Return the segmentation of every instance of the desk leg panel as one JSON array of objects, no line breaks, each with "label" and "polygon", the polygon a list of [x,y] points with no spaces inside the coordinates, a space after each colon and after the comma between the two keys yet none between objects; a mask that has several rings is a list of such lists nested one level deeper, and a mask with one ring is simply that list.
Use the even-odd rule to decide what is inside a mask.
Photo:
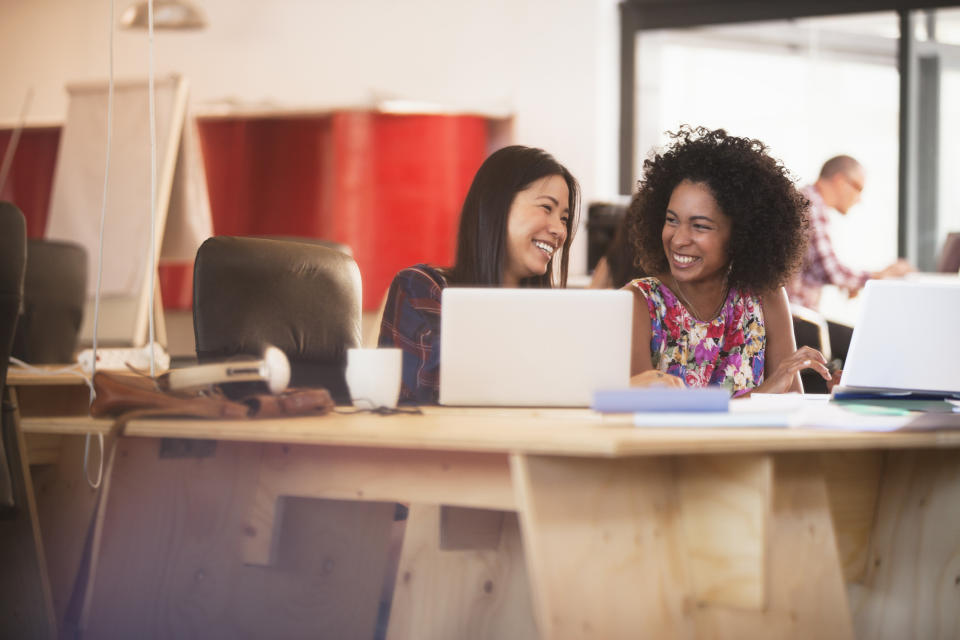
[{"label": "desk leg panel", "polygon": [[276,550],[274,526],[278,516],[277,507],[281,496],[291,496],[364,501],[398,501],[425,504],[457,505],[482,509],[511,510],[514,506],[508,461],[503,454],[433,451],[394,450],[356,447],[331,447],[300,445],[264,444],[252,506],[244,528],[244,559],[250,565],[269,565]]},{"label": "desk leg panel", "polygon": [[[85,443],[84,436],[66,435],[60,436],[59,458],[56,464],[36,466],[32,468],[41,532],[46,553],[54,604],[58,621],[67,626],[66,614],[82,562],[89,530],[92,525],[99,493],[84,480],[83,462]],[[97,479],[100,458],[98,438],[91,436],[88,473],[92,481]],[[105,455],[110,449],[113,436],[106,436],[104,446]]]},{"label": "desk leg panel", "polygon": [[681,514],[671,458],[608,460],[528,456],[517,455],[513,459],[514,482],[517,488],[524,547],[541,637],[546,639],[587,638],[611,639],[644,637],[675,638],[694,637],[694,622],[685,612],[685,566],[679,539]]},{"label": "desk leg panel", "polygon": [[883,471],[884,452],[878,451],[836,451],[822,453],[820,457],[826,482],[832,517],[845,578],[848,583],[861,583],[865,578]]},{"label": "desk leg panel", "polygon": [[[480,522],[500,522],[499,535],[489,535],[488,526],[482,526],[484,535],[459,535],[459,529],[443,534],[443,507],[415,504],[410,507],[389,623],[388,640],[498,640],[504,638],[517,640],[537,638],[516,513],[477,510],[475,514],[460,513],[452,517]],[[497,542],[493,549],[490,543],[494,537]],[[458,539],[450,544],[453,535]],[[441,545],[445,536],[447,544]]]},{"label": "desk leg panel", "polygon": [[[538,623],[543,638],[747,638],[852,638],[852,628],[822,475],[816,455],[797,454],[773,457],[773,506],[764,513],[763,535],[756,537],[756,510],[742,507],[771,499],[764,491],[766,456],[695,456],[602,460],[515,455],[514,468],[523,537]],[[734,540],[736,527],[765,547],[762,586],[765,595],[763,607],[747,606],[752,595],[739,606],[725,604],[723,599],[705,599],[698,575],[703,575],[702,545],[690,531],[690,521],[705,522],[700,535],[708,537],[720,532]],[[715,469],[719,487],[730,486],[718,499],[728,503],[725,513],[703,509],[703,494],[691,499],[691,488],[705,487],[703,468]],[[730,558],[711,558],[721,561],[758,555],[739,542]],[[713,519],[690,518],[691,508]]]},{"label": "desk leg panel", "polygon": [[262,444],[219,442],[199,456],[161,456],[161,440],[129,437],[118,440],[106,502],[89,601],[84,638],[157,638],[180,637],[227,638],[371,638],[374,632],[381,589],[387,565],[387,552],[394,508],[392,504],[286,499],[278,554],[274,567],[251,567],[242,563],[243,527],[250,509],[260,464]]},{"label": "desk leg panel", "polygon": [[960,638],[960,450],[923,450],[887,452],[865,584],[853,588],[857,637],[880,639],[921,638]]},{"label": "desk leg panel", "polygon": [[0,472],[9,473],[10,490],[14,505],[0,510],[0,638],[37,639],[56,637],[57,631],[46,562],[23,434],[21,430],[19,412],[16,408],[16,395],[11,387],[5,387],[0,409],[0,455],[7,464],[0,468]]}]

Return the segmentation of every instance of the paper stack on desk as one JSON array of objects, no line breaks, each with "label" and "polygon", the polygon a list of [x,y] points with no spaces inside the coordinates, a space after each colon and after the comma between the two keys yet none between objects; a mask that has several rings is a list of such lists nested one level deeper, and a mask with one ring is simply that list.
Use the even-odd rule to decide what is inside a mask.
[{"label": "paper stack on desk", "polygon": [[701,389],[634,389],[596,393],[593,405],[594,411],[607,412],[634,413],[634,426],[643,427],[683,427],[700,428],[723,427],[790,427],[791,415],[801,406],[803,399],[799,395],[787,396],[759,396],[741,400],[730,400],[729,392],[725,389],[717,387]]},{"label": "paper stack on desk", "polygon": [[634,413],[634,425],[640,427],[680,427],[703,428],[723,427],[742,428],[805,428],[834,430],[883,432],[902,429],[923,413],[877,408],[870,410],[861,410],[856,407],[848,407],[829,401],[829,395],[803,395],[792,393],[788,394],[753,394],[748,398],[731,401],[727,412],[708,412]]},{"label": "paper stack on desk", "polygon": [[686,427],[701,428],[724,427],[761,428],[783,428],[791,426],[792,415],[803,405],[803,398],[797,394],[784,394],[776,395],[759,394],[747,398],[730,401],[728,412],[711,412],[693,413],[684,411],[658,414],[646,413],[635,413],[634,424],[639,427]]},{"label": "paper stack on desk", "polygon": [[753,394],[745,399],[730,400],[724,388],[679,390],[667,389],[635,389],[595,393],[594,410],[609,413],[633,413],[634,426],[646,428],[790,428],[877,432],[903,430],[960,429],[960,404],[940,401],[832,401],[828,395],[774,394]]},{"label": "paper stack on desk", "polygon": [[804,407],[796,416],[791,426],[801,428],[855,431],[881,432],[898,430],[906,425],[917,416],[922,414],[897,408],[885,408],[881,406],[838,403],[829,400],[829,396],[805,396],[812,399],[804,402]]}]

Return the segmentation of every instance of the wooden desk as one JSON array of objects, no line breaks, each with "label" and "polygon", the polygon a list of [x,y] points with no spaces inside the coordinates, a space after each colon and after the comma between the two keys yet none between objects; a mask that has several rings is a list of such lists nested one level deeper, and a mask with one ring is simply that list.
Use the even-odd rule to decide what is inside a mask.
[{"label": "wooden desk", "polygon": [[[634,429],[624,418],[606,419],[578,410],[499,410],[431,408],[422,416],[331,415],[326,417],[248,422],[145,420],[131,422],[117,447],[92,562],[94,578],[88,591],[86,637],[231,636],[237,635],[369,637],[369,627],[348,618],[369,619],[375,578],[383,572],[386,541],[384,511],[359,516],[347,511],[324,521],[310,520],[299,498],[324,498],[332,510],[353,500],[379,508],[395,501],[411,504],[390,619],[389,638],[525,638],[596,637],[851,638],[955,637],[960,631],[956,584],[960,570],[960,433],[871,434],[778,429],[740,430]],[[366,544],[367,554],[350,556],[350,548]],[[331,611],[331,601],[352,603]]]},{"label": "wooden desk", "polygon": [[[86,433],[106,435],[108,447],[111,420],[93,420],[88,416],[89,391],[82,377],[74,375],[54,375],[48,371],[34,372],[12,367],[8,370],[7,385],[14,406],[16,429],[23,441],[24,479],[29,486],[29,504],[32,517],[36,522],[34,543],[42,560],[37,576],[23,580],[37,579],[43,586],[47,607],[43,620],[37,614],[24,623],[32,635],[19,637],[69,637],[73,626],[66,621],[68,607],[74,590],[99,493],[87,485],[83,478],[83,454]],[[99,459],[99,443],[94,439],[90,445],[91,478],[95,478]],[[53,370],[62,367],[51,366],[40,369]]]}]

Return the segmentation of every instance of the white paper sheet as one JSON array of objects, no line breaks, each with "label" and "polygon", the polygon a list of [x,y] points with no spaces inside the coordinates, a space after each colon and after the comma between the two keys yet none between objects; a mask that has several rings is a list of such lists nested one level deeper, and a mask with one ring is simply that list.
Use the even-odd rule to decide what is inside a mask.
[{"label": "white paper sheet", "polygon": [[730,412],[674,413],[634,413],[634,425],[638,427],[672,427],[709,428],[715,427],[746,428],[797,428],[881,432],[897,430],[912,420],[917,414],[894,409],[868,408],[868,413],[858,412],[829,401],[829,395],[774,394],[754,394],[747,398],[730,402]]}]

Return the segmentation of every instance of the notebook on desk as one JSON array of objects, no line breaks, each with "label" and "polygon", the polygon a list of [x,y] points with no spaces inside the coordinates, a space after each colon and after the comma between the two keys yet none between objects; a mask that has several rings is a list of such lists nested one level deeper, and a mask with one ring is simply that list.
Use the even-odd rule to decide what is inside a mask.
[{"label": "notebook on desk", "polygon": [[896,397],[960,397],[960,340],[956,334],[960,321],[960,283],[923,281],[870,280],[863,290],[859,317],[853,333],[840,384],[833,392],[833,398]]},{"label": "notebook on desk", "polygon": [[447,287],[442,299],[439,403],[443,405],[468,406],[524,406],[589,407],[595,390],[626,388],[629,384],[632,328],[633,295],[628,291],[596,290],[469,288]]}]

